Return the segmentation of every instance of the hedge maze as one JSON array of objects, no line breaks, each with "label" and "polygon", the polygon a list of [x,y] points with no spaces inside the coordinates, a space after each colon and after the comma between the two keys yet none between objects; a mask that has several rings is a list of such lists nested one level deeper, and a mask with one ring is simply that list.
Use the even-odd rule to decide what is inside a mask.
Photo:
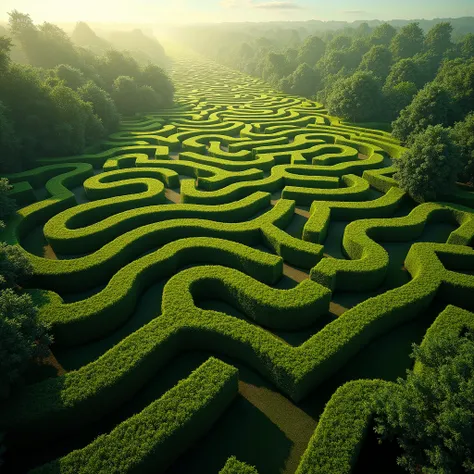
[{"label": "hedge maze", "polygon": [[435,336],[437,331],[459,332],[474,321],[474,194],[463,188],[438,203],[415,204],[396,184],[391,160],[404,150],[386,131],[341,122],[315,102],[278,93],[261,82],[197,57],[174,62],[174,77],[179,89],[175,107],[121,123],[121,130],[84,155],[40,160],[35,169],[8,176],[20,208],[3,233],[3,238],[27,252],[35,269],[29,288],[55,338],[50,359],[41,362],[36,374],[0,410],[0,431],[6,431],[6,472],[97,473],[153,472],[218,474],[257,473],[340,474],[354,472],[394,472],[395,454],[374,453],[369,467],[363,463],[370,445],[373,394],[410,368],[411,343]]}]

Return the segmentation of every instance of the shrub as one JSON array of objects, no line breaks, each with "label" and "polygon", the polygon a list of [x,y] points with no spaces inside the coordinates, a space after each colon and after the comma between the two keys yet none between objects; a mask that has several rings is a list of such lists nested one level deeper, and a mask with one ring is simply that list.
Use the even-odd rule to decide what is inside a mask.
[{"label": "shrub", "polygon": [[147,472],[159,473],[164,472],[174,459],[189,447],[200,437],[207,432],[228,406],[238,392],[238,370],[214,358],[211,358],[189,376],[143,410],[120,424],[109,433],[100,436],[84,448],[71,452],[64,457],[36,469],[31,473],[42,474],[56,472],[76,474]]},{"label": "shrub", "polygon": [[382,100],[381,85],[374,75],[364,72],[358,72],[346,79],[340,81],[327,98],[327,106],[331,114],[336,115],[354,122],[369,122],[375,119],[379,112]]},{"label": "shrub", "polygon": [[412,473],[420,471],[434,473],[459,472],[467,472],[474,469],[474,428],[472,423],[474,398],[472,387],[474,376],[474,333],[471,328],[468,328],[460,335],[438,333],[427,338],[422,346],[414,346],[413,358],[421,365],[421,369],[415,372],[408,370],[406,379],[398,379],[395,389],[381,391],[376,398],[377,422],[376,431],[382,439],[396,439],[403,451],[398,463]]},{"label": "shrub", "polygon": [[0,290],[0,392],[0,398],[6,398],[10,393],[12,386],[21,380],[21,376],[31,358],[44,356],[48,353],[47,346],[51,342],[51,338],[47,335],[48,325],[38,321],[38,312],[31,299],[28,295],[18,295],[11,289]]},{"label": "shrub", "polygon": [[414,137],[411,147],[400,158],[395,160],[397,171],[395,178],[399,180],[401,187],[405,190],[416,200],[420,202],[434,200],[441,194],[447,194],[454,191],[457,178],[462,169],[462,162],[459,154],[459,150],[454,143],[450,130],[438,125],[429,127]]}]

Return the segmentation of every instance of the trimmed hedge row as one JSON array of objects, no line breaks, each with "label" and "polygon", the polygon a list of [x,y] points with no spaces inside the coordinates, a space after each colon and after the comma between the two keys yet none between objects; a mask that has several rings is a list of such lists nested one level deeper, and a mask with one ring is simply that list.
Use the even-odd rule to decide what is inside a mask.
[{"label": "trimmed hedge row", "polygon": [[160,158],[167,158],[169,154],[169,149],[165,146],[139,145],[132,145],[130,146],[121,146],[113,148],[109,148],[103,152],[92,154],[75,155],[70,157],[52,158],[45,158],[37,160],[38,163],[46,165],[51,164],[55,164],[74,163],[79,162],[92,164],[96,168],[101,168],[107,159],[116,157],[125,154],[135,153],[140,154],[144,154],[151,158],[157,159]]},{"label": "trimmed hedge row", "polygon": [[[282,258],[251,248],[242,244],[222,239],[191,237],[166,244],[158,250],[133,261],[116,272],[103,290],[84,300],[65,304],[57,295],[52,294],[49,304],[43,305],[40,311],[40,318],[51,324],[56,344],[70,345],[81,344],[108,334],[124,323],[133,312],[141,294],[156,281],[172,276],[181,268],[190,264],[221,263],[247,272],[259,280],[270,283],[275,283],[282,273]],[[257,291],[255,287],[247,290],[251,293]]]},{"label": "trimmed hedge row", "polygon": [[379,390],[383,390],[390,383],[380,380],[355,380],[347,383],[337,389],[327,404],[295,474],[351,474],[355,466],[362,446],[371,423],[374,410],[374,396]]},{"label": "trimmed hedge row", "polygon": [[[165,364],[184,351],[203,349],[241,360],[262,374],[284,393],[298,401],[333,374],[376,337],[421,314],[436,297],[449,302],[469,301],[474,289],[474,276],[456,272],[474,268],[474,250],[468,247],[474,236],[472,212],[461,207],[422,206],[403,219],[372,219],[392,216],[405,197],[391,176],[390,159],[402,149],[387,133],[337,122],[317,103],[276,94],[258,81],[246,79],[244,84],[231,85],[239,76],[226,71],[218,81],[230,84],[225,88],[210,76],[203,91],[196,80],[206,67],[189,73],[179,94],[180,106],[123,123],[122,130],[100,145],[113,149],[86,155],[84,160],[108,171],[83,183],[89,198],[101,200],[76,206],[74,195],[65,188],[49,200],[24,208],[6,230],[12,240],[25,238],[27,232],[51,218],[44,230],[55,249],[67,252],[94,252],[83,257],[54,261],[32,256],[36,276],[30,284],[73,292],[106,283],[106,288],[84,300],[65,304],[57,294],[44,292],[41,317],[52,322],[57,342],[67,344],[81,343],[111,332],[130,316],[142,291],[157,280],[173,275],[163,288],[162,314],[129,336],[93,362],[63,376],[28,386],[0,408],[0,429],[27,442],[39,437],[55,438],[101,418],[135,396]],[[195,382],[194,374],[147,408],[82,449],[39,469],[38,472],[106,472],[160,471],[217,418],[236,391],[235,369],[213,360],[214,367],[205,381]],[[350,472],[370,420],[370,397],[381,381],[356,381],[341,388],[329,402],[297,473]],[[406,267],[414,279],[405,285],[368,300],[345,312],[299,346],[291,345],[262,328],[290,330],[308,327],[328,312],[332,288],[351,289],[378,285],[389,262],[376,241],[417,235],[431,218],[461,225],[449,238],[449,245],[414,243],[406,259]],[[342,243],[351,261],[321,258],[329,219],[368,219],[348,226]],[[271,192],[282,191],[282,196],[312,207],[301,241],[283,230],[292,219],[296,202],[283,199],[270,211],[258,216],[270,204]],[[274,290],[263,283],[274,284],[282,274],[283,261],[312,270],[311,276],[325,285],[308,278],[291,290]],[[162,198],[163,183],[176,189],[182,176],[182,197],[193,204],[152,205],[140,198],[153,187]],[[244,314],[245,319],[201,308],[200,303],[210,297],[225,301]],[[222,472],[257,472],[231,457]],[[369,184],[386,192],[383,197],[370,201]],[[183,265],[207,263],[221,265],[189,268],[175,274]],[[263,243],[280,257],[250,248]],[[25,187],[18,193],[31,200],[34,194]],[[227,393],[225,377],[234,384]],[[338,188],[340,177],[349,188]],[[54,162],[68,164],[70,156]],[[168,147],[181,153],[170,156]]]},{"label": "trimmed hedge row", "polygon": [[139,413],[122,422],[109,433],[101,435],[84,448],[73,451],[65,456],[32,471],[35,474],[44,474],[58,472],[65,474],[130,473],[162,473],[182,453],[210,429],[238,393],[238,369],[211,357],[187,378],[181,381],[174,387]]},{"label": "trimmed hedge row", "polygon": [[342,179],[345,186],[336,190],[332,189],[326,190],[327,189],[297,186],[285,186],[282,192],[282,199],[294,199],[299,205],[310,206],[313,201],[325,199],[330,200],[339,200],[343,201],[358,200],[365,200],[369,197],[370,191],[369,184],[361,178],[355,175],[345,175]]},{"label": "trimmed hedge row", "polygon": [[338,201],[314,201],[311,206],[310,215],[303,229],[303,240],[311,242],[322,243],[326,238],[330,220],[345,220],[349,221],[361,219],[387,217],[392,216],[406,198],[406,193],[398,188],[391,188],[386,194],[372,201],[356,201],[352,202]]},{"label": "trimmed hedge row", "polygon": [[343,238],[343,249],[350,260],[325,258],[315,267],[311,271],[310,278],[334,290],[359,291],[373,290],[382,284],[388,270],[389,254],[378,242],[391,241],[408,241],[419,238],[428,222],[447,222],[460,225],[459,229],[453,231],[452,236],[447,240],[450,244],[454,238],[457,244],[468,245],[470,236],[474,234],[474,214],[434,203],[425,203],[415,208],[408,216],[396,218],[367,219],[354,221],[347,225]]},{"label": "trimmed hedge row", "polygon": [[73,259],[61,260],[50,260],[28,254],[34,269],[34,276],[29,284],[36,285],[35,280],[40,280],[42,288],[48,288],[68,292],[88,289],[100,285],[126,264],[146,252],[176,240],[188,237],[211,237],[224,238],[230,241],[237,241],[243,244],[255,246],[262,242],[261,228],[271,223],[279,227],[286,227],[292,218],[295,204],[290,201],[281,201],[266,213],[251,220],[239,223],[231,223],[208,221],[201,219],[177,219],[154,223],[134,229],[121,235],[91,254]]},{"label": "trimmed hedge row", "polygon": [[[254,215],[270,206],[270,193],[258,192],[238,201],[223,205],[169,204],[149,205],[145,207],[124,211],[108,216],[104,213],[102,220],[88,225],[82,218],[82,213],[87,207],[79,205],[57,214],[44,225],[44,234],[53,247],[65,255],[74,252],[87,253],[97,250],[108,242],[129,231],[158,221],[162,222],[173,219],[203,219],[221,222],[234,223],[250,220]],[[69,225],[74,218],[75,226]]]},{"label": "trimmed hedge row", "polygon": [[[172,277],[168,283],[170,289],[179,288],[181,293],[180,306],[192,308],[194,302],[213,295],[213,299],[219,299],[238,309],[247,316],[261,326],[275,329],[298,330],[312,325],[321,316],[328,312],[331,293],[328,289],[308,279],[304,280],[295,287],[288,290],[282,290],[271,288],[247,275],[231,268],[216,266],[206,266],[187,269]],[[175,303],[177,294],[171,290],[163,292],[162,310],[165,314]]]},{"label": "trimmed hedge row", "polygon": [[237,460],[236,456],[231,456],[227,461],[225,465],[219,472],[219,474],[259,474],[255,467],[246,464]]},{"label": "trimmed hedge row", "polygon": [[[183,297],[184,288],[179,274],[165,285],[162,315],[128,337],[93,363],[58,378],[46,380],[29,387],[0,409],[0,426],[23,436],[46,435],[51,429],[56,433],[75,428],[101,414],[107,413],[131,396],[168,360],[184,348],[212,350],[240,359],[252,366],[295,400],[299,400],[341,367],[366,345],[382,334],[415,317],[431,303],[441,286],[457,288],[454,297],[459,297],[459,281],[445,269],[437,257],[437,252],[448,252],[454,259],[462,255],[474,260],[474,250],[464,246],[454,245],[418,243],[413,245],[408,255],[406,265],[414,278],[408,284],[368,300],[343,314],[299,347],[292,347],[258,327],[215,311],[201,310],[195,307],[191,296]],[[474,281],[467,279],[463,287],[465,301],[474,289]],[[112,404],[109,395],[114,394]]]}]

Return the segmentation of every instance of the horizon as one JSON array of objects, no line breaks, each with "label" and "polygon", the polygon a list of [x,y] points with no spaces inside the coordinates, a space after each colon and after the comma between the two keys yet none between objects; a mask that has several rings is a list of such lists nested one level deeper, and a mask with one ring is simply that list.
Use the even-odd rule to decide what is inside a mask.
[{"label": "horizon", "polygon": [[[47,22],[68,24],[80,21],[91,23],[114,24],[149,24],[168,25],[234,23],[289,22],[315,21],[330,22],[392,21],[450,19],[474,16],[474,2],[470,0],[454,0],[448,4],[441,0],[420,0],[416,3],[409,0],[399,0],[396,5],[384,5],[374,0],[341,0],[333,2],[330,6],[319,7],[314,0],[271,1],[261,0],[174,0],[171,5],[160,0],[154,2],[150,0],[135,0],[131,9],[129,0],[118,0],[112,9],[100,6],[92,0],[85,0],[79,4],[66,5],[60,0],[50,0],[39,4],[32,0],[5,0],[4,9],[0,14],[0,22],[8,22],[8,12],[14,10],[29,14],[35,23]],[[150,20],[152,15],[156,15],[156,21]],[[402,9],[406,14],[399,16]]]}]

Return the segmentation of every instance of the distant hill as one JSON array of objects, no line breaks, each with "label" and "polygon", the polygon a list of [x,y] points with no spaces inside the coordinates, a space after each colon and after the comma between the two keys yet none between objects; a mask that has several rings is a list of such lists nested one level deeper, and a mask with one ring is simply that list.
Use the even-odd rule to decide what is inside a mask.
[{"label": "distant hill", "polygon": [[130,31],[112,31],[104,32],[100,37],[86,22],[79,22],[72,32],[71,39],[77,45],[89,49],[97,54],[101,54],[107,50],[112,49],[116,49],[120,51],[128,51],[140,63],[144,64],[151,62],[162,66],[166,66],[168,60],[163,47],[155,37],[147,35],[140,29],[134,29]]}]

